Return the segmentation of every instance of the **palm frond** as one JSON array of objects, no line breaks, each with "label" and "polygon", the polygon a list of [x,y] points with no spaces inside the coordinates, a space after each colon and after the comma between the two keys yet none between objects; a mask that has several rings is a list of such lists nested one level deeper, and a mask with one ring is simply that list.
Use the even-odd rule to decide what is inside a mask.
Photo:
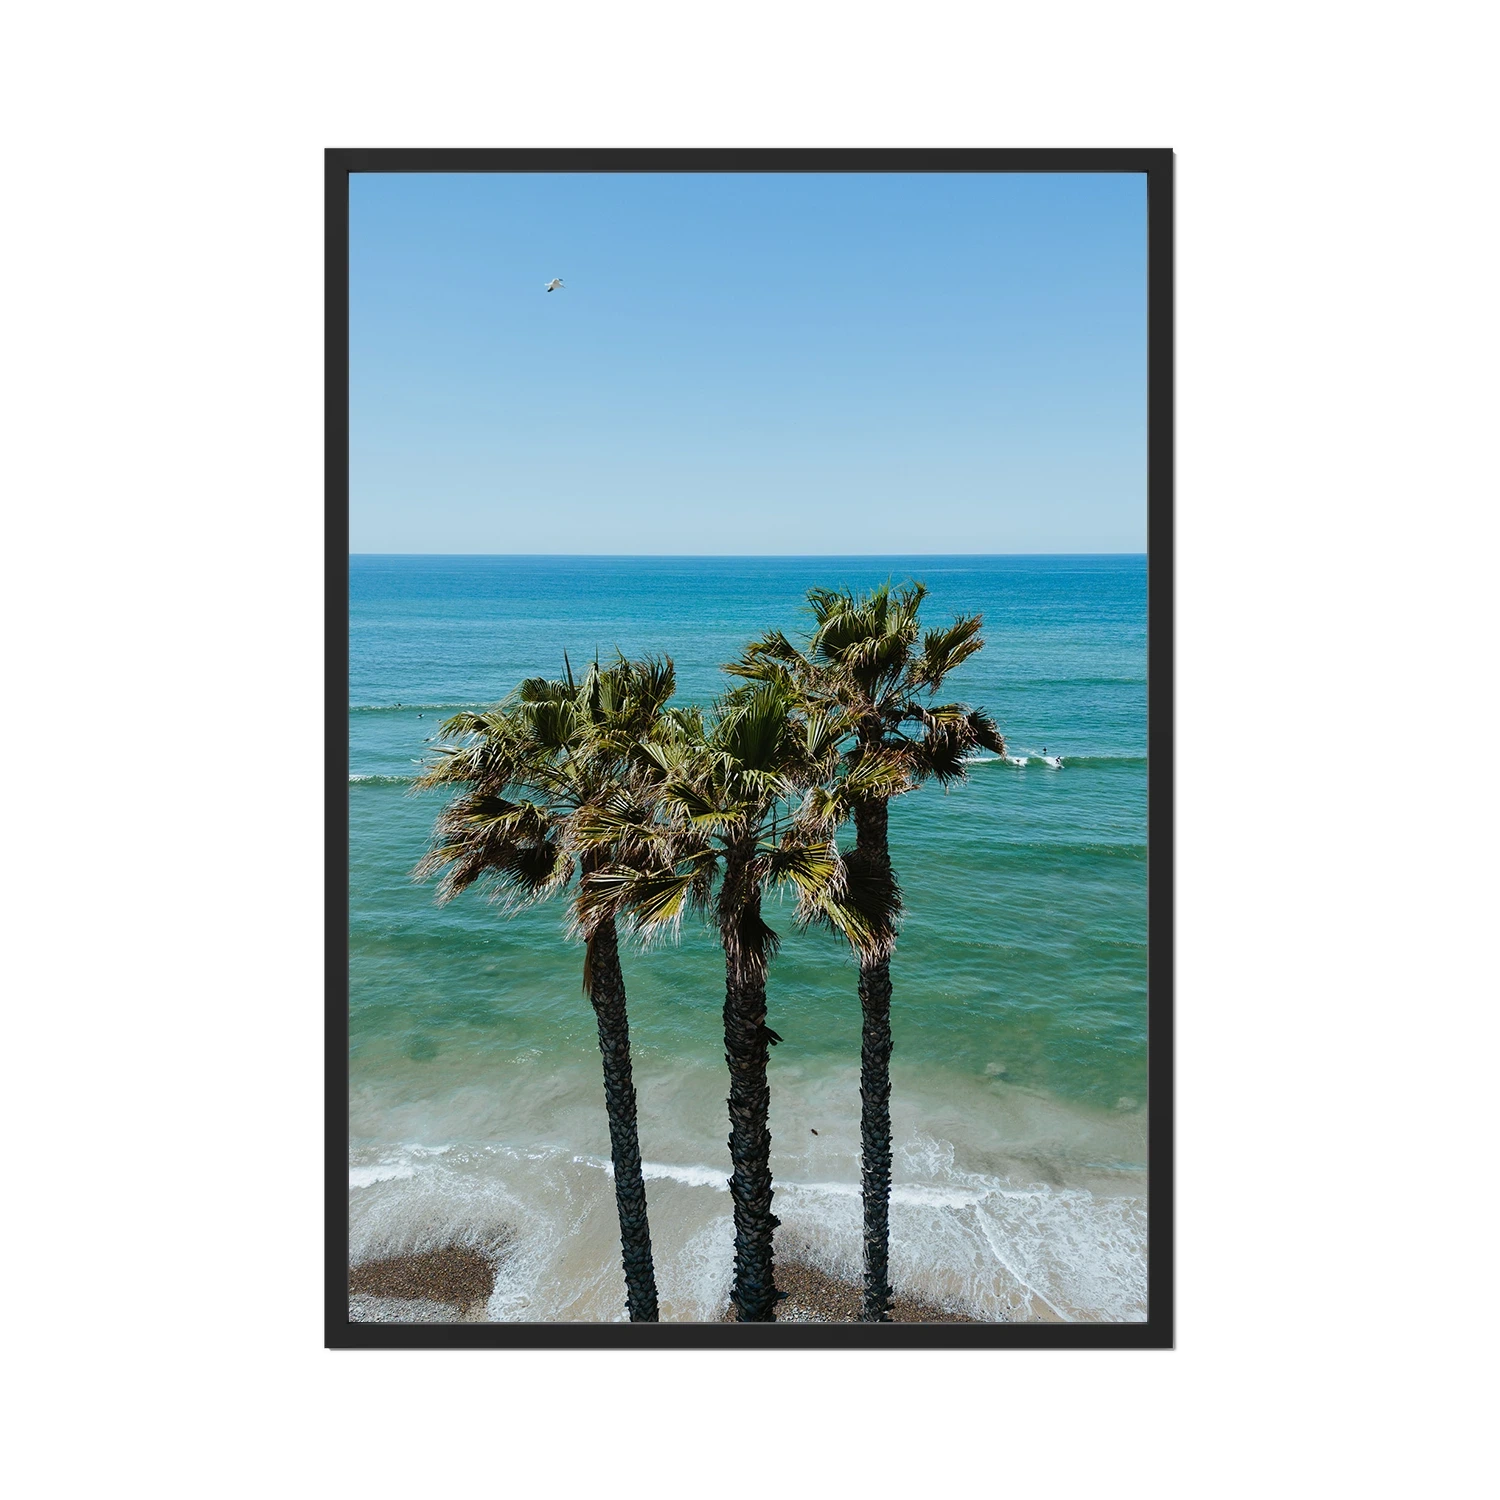
[{"label": "palm frond", "polygon": [[439,725],[439,733],[443,738],[454,739],[471,735],[481,735],[487,733],[493,726],[493,720],[490,714],[483,714],[465,710],[452,715]]},{"label": "palm frond", "polygon": [[[577,873],[598,873],[623,851],[653,867],[669,867],[703,842],[686,831],[661,829],[644,790],[648,767],[659,780],[665,774],[639,750],[643,740],[689,741],[690,715],[666,725],[664,704],[675,690],[675,670],[670,658],[626,659],[602,667],[596,659],[578,681],[564,652],[565,681],[528,677],[492,710],[458,713],[442,727],[448,743],[436,746],[416,785],[464,788],[436,817],[432,846],[413,872],[419,878],[438,877],[438,899],[443,902],[476,885],[513,904],[540,900],[566,887]],[[689,867],[690,899],[702,900],[702,872]]]},{"label": "palm frond", "polygon": [[665,707],[676,690],[675,664],[670,656],[657,657],[648,656],[635,663],[621,656],[619,668],[624,677],[628,691],[627,698],[632,707],[631,721],[643,728]]},{"label": "palm frond", "polygon": [[736,909],[726,917],[721,917],[720,927],[721,939],[727,946],[734,945],[753,972],[757,971],[763,976],[768,962],[780,949],[780,937],[764,920],[756,902]]},{"label": "palm frond", "polygon": [[922,653],[914,664],[912,679],[913,686],[936,689],[951,672],[984,646],[984,642],[978,633],[982,626],[982,614],[958,618],[948,629],[928,631],[924,636]]},{"label": "palm frond", "polygon": [[798,789],[797,780],[779,767],[764,770],[741,767],[735,774],[735,787],[745,800],[761,805],[768,811],[778,802],[795,796]]},{"label": "palm frond", "polygon": [[832,755],[836,755],[841,744],[855,728],[855,721],[852,715],[844,711],[815,708],[806,715],[803,749],[809,766],[822,767]]},{"label": "palm frond", "polygon": [[702,742],[706,733],[703,710],[695,705],[687,707],[670,707],[664,710],[653,738],[656,734],[693,743]]},{"label": "palm frond", "polygon": [[902,910],[900,887],[888,863],[878,868],[867,865],[856,850],[846,855],[844,889],[839,898],[840,910],[836,915],[847,924],[839,928],[863,956],[886,957],[893,948]]},{"label": "palm frond", "polygon": [[666,869],[642,869],[620,863],[590,874],[583,879],[575,904],[575,918],[579,924],[597,924],[605,915],[625,920],[641,936],[648,937],[679,928],[684,913],[699,902],[705,869],[717,858],[711,851],[704,851],[678,867]]},{"label": "palm frond", "polygon": [[904,750],[870,747],[857,752],[839,783],[840,788],[851,803],[876,800],[886,800],[902,794],[911,788],[910,759]]},{"label": "palm frond", "polygon": [[475,825],[439,827],[432,847],[413,870],[413,878],[422,880],[438,874],[437,901],[442,905],[475,885],[489,885],[493,896],[514,905],[525,905],[544,898],[569,884],[573,871],[572,860],[565,855],[557,838],[551,834],[538,838],[518,837],[494,826]]},{"label": "palm frond", "polygon": [[577,749],[583,729],[579,704],[571,698],[559,701],[547,700],[525,703],[518,709],[518,720],[529,732],[539,747],[553,753],[564,753]]},{"label": "palm frond", "polygon": [[990,750],[997,755],[1004,755],[1006,751],[1006,742],[994,719],[981,708],[974,708],[968,715],[969,730],[974,746]]},{"label": "palm frond", "polygon": [[799,899],[812,897],[829,890],[842,890],[844,875],[843,863],[836,845],[832,839],[810,841],[793,832],[786,835],[775,845],[763,847],[757,857],[758,874],[768,883],[789,885],[798,893]]},{"label": "palm frond", "polygon": [[891,630],[906,639],[915,641],[919,628],[919,610],[928,595],[926,584],[913,580],[894,593],[888,614]]},{"label": "palm frond", "polygon": [[820,587],[809,588],[806,596],[808,608],[814,619],[816,625],[820,628],[836,615],[852,609],[854,605],[853,595],[846,589],[831,589]]},{"label": "palm frond", "polygon": [[737,661],[725,665],[724,670],[731,675],[754,681],[773,682],[789,692],[808,679],[811,669],[808,661],[780,630],[775,630],[750,643]]},{"label": "palm frond", "polygon": [[848,819],[852,811],[852,805],[837,789],[819,785],[810,788],[805,797],[801,811],[801,818],[804,823],[821,830],[832,831]]},{"label": "palm frond", "polygon": [[910,705],[903,717],[908,721],[914,721],[926,728],[940,728],[953,731],[961,731],[969,712],[967,706],[961,703],[953,703],[932,705],[915,703]]},{"label": "palm frond", "polygon": [[993,720],[982,709],[970,709],[960,703],[925,708],[915,704],[908,717],[923,726],[923,737],[912,744],[909,752],[913,771],[918,778],[933,776],[944,786],[967,779],[967,759],[980,747],[1003,754],[1005,742]]},{"label": "palm frond", "polygon": [[912,754],[906,747],[867,747],[853,753],[846,761],[844,772],[830,782],[813,786],[804,796],[800,816],[803,822],[831,832],[848,820],[858,805],[874,801],[884,801],[903,794],[914,786]]},{"label": "palm frond", "polygon": [[570,682],[564,682],[538,677],[523,679],[512,692],[510,701],[529,704],[544,703],[558,703],[572,701],[575,691]]},{"label": "palm frond", "polygon": [[855,868],[839,854],[831,839],[825,846],[810,845],[801,861],[788,860],[788,878],[797,886],[797,919],[800,926],[823,925],[842,935],[861,958],[887,957],[894,945],[896,916],[900,905],[875,899],[859,885]]},{"label": "palm frond", "polygon": [[772,770],[778,766],[790,715],[790,704],[787,694],[772,683],[762,683],[741,700],[720,700],[716,720],[710,735],[710,747],[735,764],[739,772]]}]

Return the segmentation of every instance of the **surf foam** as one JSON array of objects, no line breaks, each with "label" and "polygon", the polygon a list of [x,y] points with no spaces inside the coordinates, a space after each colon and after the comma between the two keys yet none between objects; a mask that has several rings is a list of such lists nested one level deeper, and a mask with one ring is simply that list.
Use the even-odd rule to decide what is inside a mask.
[{"label": "surf foam", "polygon": [[[1139,1320],[1145,1316],[1146,1199],[1139,1193],[1112,1195],[964,1170],[949,1142],[921,1134],[904,1142],[895,1155],[891,1213],[892,1276],[904,1291],[983,1319]],[[351,1248],[355,1261],[434,1248],[444,1244],[505,1245],[487,1315],[494,1320],[615,1320],[625,1316],[609,1159],[562,1150],[450,1144],[442,1148],[412,1145],[386,1152],[382,1161],[351,1166]],[[643,1163],[650,1191],[651,1228],[664,1318],[714,1321],[727,1300],[734,1253],[727,1170],[703,1164]],[[857,1180],[799,1180],[777,1167],[775,1209],[782,1222],[777,1247],[848,1281],[861,1277],[862,1206]]]}]

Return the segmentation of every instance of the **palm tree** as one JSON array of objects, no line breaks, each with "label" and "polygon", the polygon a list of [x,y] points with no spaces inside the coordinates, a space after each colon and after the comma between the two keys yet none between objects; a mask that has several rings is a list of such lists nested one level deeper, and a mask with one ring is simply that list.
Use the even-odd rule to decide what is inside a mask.
[{"label": "palm tree", "polygon": [[700,716],[682,715],[669,733],[644,747],[649,760],[644,777],[593,812],[580,828],[580,843],[617,850],[613,863],[585,878],[584,910],[626,914],[646,934],[676,926],[689,907],[712,914],[725,958],[724,1036],[731,1085],[728,1101],[735,1253],[732,1300],[738,1322],[774,1321],[778,1292],[774,1284],[772,1189],[769,1118],[768,1048],[782,1040],[767,1024],[767,968],[780,940],[762,917],[762,896],[769,885],[795,891],[797,921],[826,923],[844,934],[858,949],[874,937],[868,923],[845,899],[845,872],[831,828],[806,795],[833,772],[849,723],[839,713],[799,713],[797,699],[773,683],[720,700],[708,725]]},{"label": "palm tree", "polygon": [[573,927],[585,940],[583,986],[595,1011],[602,1060],[629,1319],[658,1321],[658,1306],[639,1143],[625,992],[615,921],[606,912],[583,914],[577,898],[587,878],[608,868],[613,854],[606,841],[580,847],[575,830],[580,815],[628,781],[642,744],[666,722],[675,679],[671,660],[618,661],[602,671],[596,662],[577,683],[564,655],[566,680],[528,679],[492,711],[454,715],[441,728],[448,741],[415,785],[465,787],[438,815],[431,849],[414,871],[419,878],[441,873],[437,899],[443,903],[481,881],[514,905],[529,904],[561,891],[579,876],[573,907]]},{"label": "palm tree", "polygon": [[752,643],[729,672],[800,694],[810,710],[843,715],[853,728],[840,777],[820,795],[823,820],[834,825],[851,814],[856,828],[855,848],[846,855],[848,900],[860,910],[871,938],[857,948],[862,1019],[861,1076],[861,1138],[865,1273],[861,1321],[889,1321],[892,1293],[889,1277],[891,982],[889,966],[902,899],[889,852],[888,801],[933,776],[944,786],[967,778],[965,758],[980,746],[1004,754],[1004,740],[990,716],[960,703],[933,705],[930,700],[954,669],[982,647],[980,614],[957,618],[949,628],[921,632],[919,610],[928,590],[915,581],[897,590],[887,584],[859,596],[847,590],[812,589],[807,596],[815,624],[805,653],[776,631]]}]

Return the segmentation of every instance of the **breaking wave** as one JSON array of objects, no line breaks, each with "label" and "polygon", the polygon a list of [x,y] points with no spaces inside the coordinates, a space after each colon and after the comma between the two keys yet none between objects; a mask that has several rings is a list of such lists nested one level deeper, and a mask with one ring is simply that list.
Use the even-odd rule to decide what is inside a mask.
[{"label": "breaking wave", "polygon": [[1024,767],[1028,765],[1046,766],[1055,769],[1066,767],[1143,766],[1149,764],[1146,756],[1091,756],[1060,754],[1055,756],[1026,752],[1001,756],[990,754],[963,757],[966,765],[1006,764],[1015,767]]}]

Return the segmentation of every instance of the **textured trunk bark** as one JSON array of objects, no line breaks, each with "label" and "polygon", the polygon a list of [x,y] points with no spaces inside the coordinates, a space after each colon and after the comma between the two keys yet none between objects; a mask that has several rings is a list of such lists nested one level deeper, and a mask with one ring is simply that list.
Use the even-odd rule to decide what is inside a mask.
[{"label": "textured trunk bark", "polygon": [[742,862],[731,859],[725,882],[726,905],[721,908],[721,934],[726,954],[725,1047],[730,1079],[729,1110],[732,1174],[730,1183],[735,1227],[735,1266],[732,1300],[739,1322],[775,1321],[775,1305],[779,1295],[774,1284],[773,1233],[779,1222],[771,1211],[773,1193],[769,1158],[770,1152],[767,1008],[765,956],[758,935],[761,929],[759,891],[741,889],[746,876]]},{"label": "textured trunk bark", "polygon": [[[861,1321],[890,1321],[893,1292],[889,1282],[889,1208],[891,1181],[890,1066],[892,1039],[890,1023],[891,986],[889,957],[861,960],[859,985],[862,1013],[861,1080],[861,1144],[865,1271]],[[893,884],[888,842],[888,805],[884,800],[855,808],[856,846],[852,856],[865,874],[884,884]]]},{"label": "textured trunk bark", "polygon": [[629,1317],[631,1321],[658,1321],[657,1296],[638,1135],[636,1097],[633,1084],[625,990],[614,921],[605,921],[592,936],[589,964],[589,995],[596,1015],[603,1066],[605,1091]]}]

